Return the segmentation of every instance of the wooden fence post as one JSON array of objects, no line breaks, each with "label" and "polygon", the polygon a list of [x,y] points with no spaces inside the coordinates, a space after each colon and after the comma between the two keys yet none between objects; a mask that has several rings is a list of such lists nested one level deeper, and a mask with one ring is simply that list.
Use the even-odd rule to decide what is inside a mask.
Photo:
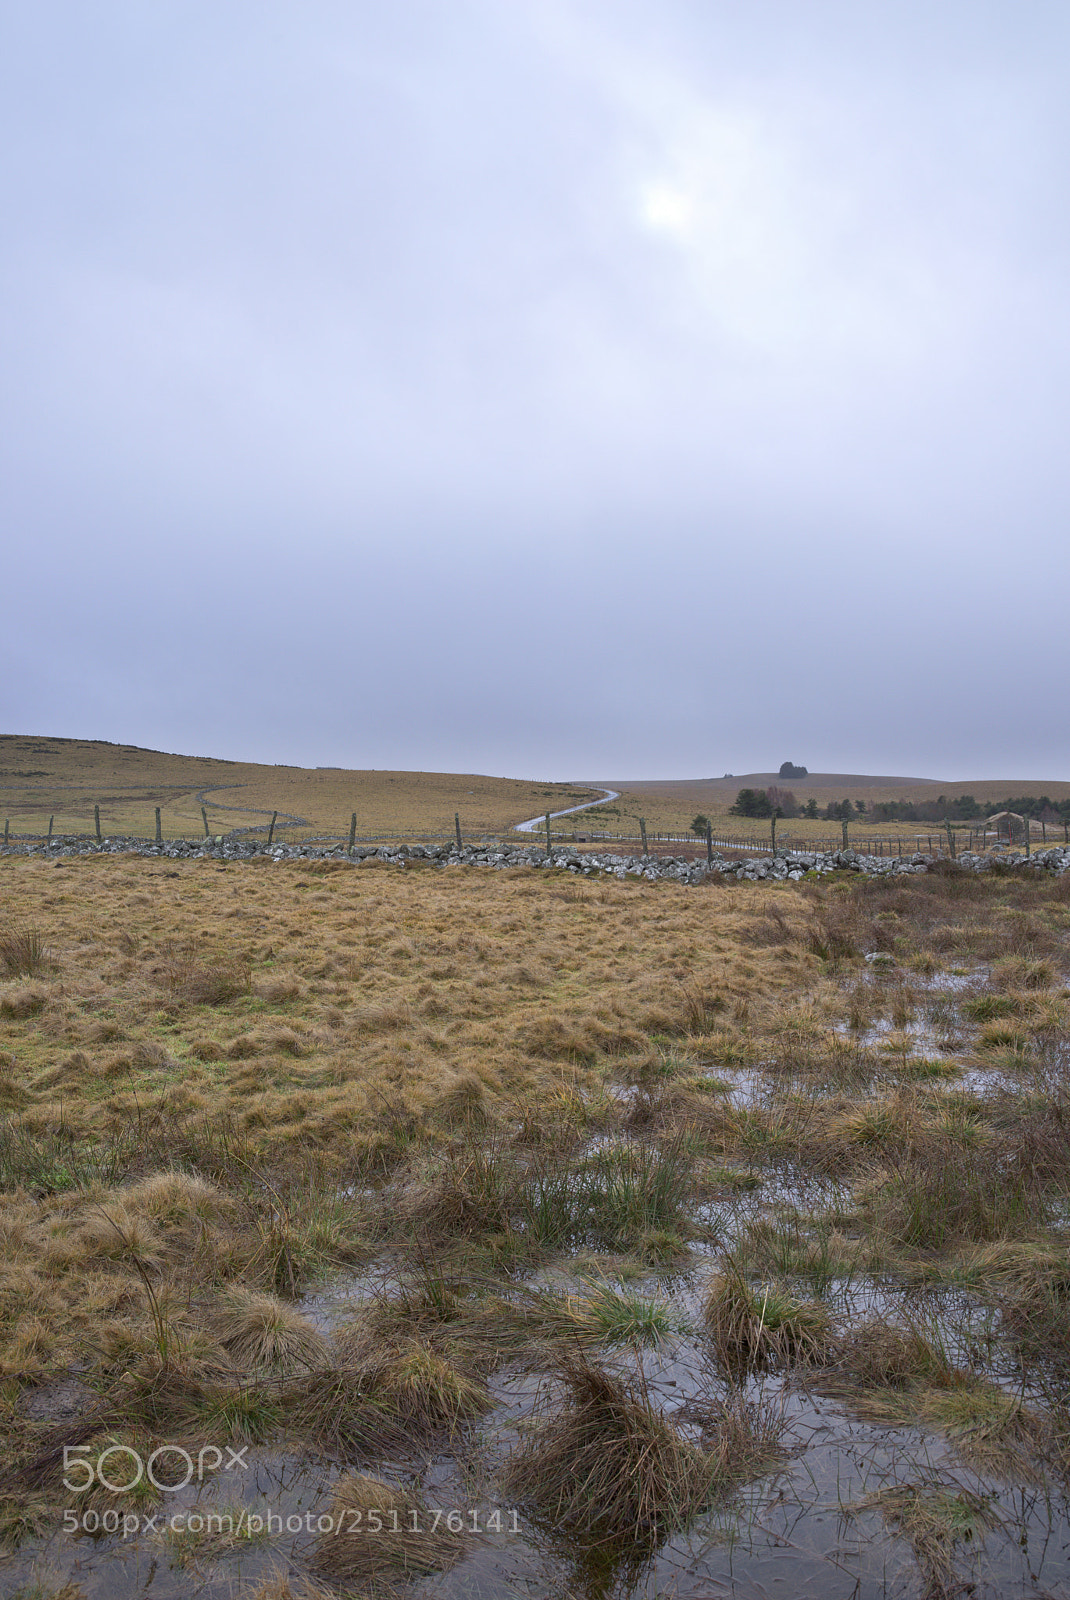
[{"label": "wooden fence post", "polygon": [[1031,821],[1028,815],[1023,818],[1025,835],[1025,855],[1028,860],[1030,856],[1030,847]]},{"label": "wooden fence post", "polygon": [[4,840],[4,845],[7,846],[9,841],[9,837],[10,819],[5,819]]},{"label": "wooden fence post", "polygon": [[461,852],[463,848],[461,830],[459,819],[459,813],[455,813],[455,825],[456,841],[458,852]]},{"label": "wooden fence post", "polygon": [[845,852],[848,848],[848,823],[847,819],[842,819],[842,848]]},{"label": "wooden fence post", "polygon": [[202,805],[201,810],[202,820],[204,828],[204,833],[206,838],[210,838],[210,834],[206,812],[206,808]]},{"label": "wooden fence post", "polygon": [[351,818],[348,842],[348,855],[352,857],[355,845],[355,840],[357,817],[355,812],[351,814]]},{"label": "wooden fence post", "polygon": [[53,832],[54,816],[50,816],[48,828],[48,833],[47,838],[49,843],[51,843]]},{"label": "wooden fence post", "polygon": [[99,804],[94,805],[94,815],[96,840],[99,845],[102,840],[100,818],[100,811]]},{"label": "wooden fence post", "polygon": [[550,856],[552,852],[551,829],[551,816],[548,812],[545,816],[546,838],[546,843],[547,855]]},{"label": "wooden fence post", "polygon": [[951,820],[946,818],[945,821],[945,827],[947,835],[949,856],[952,860],[956,859],[956,854],[953,830]]},{"label": "wooden fence post", "polygon": [[642,842],[642,853],[644,857],[648,854],[648,848],[646,824],[645,818],[639,818]]},{"label": "wooden fence post", "polygon": [[771,835],[772,853],[775,858],[776,855],[776,827],[777,819],[775,813],[771,817]]},{"label": "wooden fence post", "polygon": [[707,859],[707,865],[712,865],[713,855],[712,832],[712,824],[707,820],[706,835]]},{"label": "wooden fence post", "polygon": [[267,846],[270,849],[273,843],[273,837],[278,814],[276,810],[273,813],[268,835]]},{"label": "wooden fence post", "polygon": [[157,845],[162,844],[162,834],[161,811],[161,807],[155,807],[155,841]]}]

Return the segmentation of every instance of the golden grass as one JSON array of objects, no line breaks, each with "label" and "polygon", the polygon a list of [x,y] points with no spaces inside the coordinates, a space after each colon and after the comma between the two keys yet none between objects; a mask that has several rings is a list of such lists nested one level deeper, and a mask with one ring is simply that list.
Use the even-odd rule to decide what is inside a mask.
[{"label": "golden grass", "polygon": [[[1028,877],[703,887],[608,880],[582,885],[560,873],[184,862],[110,857],[0,859],[0,902],[12,927],[37,929],[50,954],[45,974],[0,978],[0,1395],[18,1432],[28,1392],[78,1373],[98,1407],[76,1426],[204,1440],[291,1438],[362,1464],[428,1450],[482,1427],[490,1371],[513,1355],[554,1370],[581,1346],[657,1344],[670,1330],[657,1297],[614,1288],[648,1264],[682,1260],[695,1237],[723,1250],[702,1337],[728,1368],[832,1366],[841,1386],[899,1398],[982,1462],[1021,1457],[1040,1425],[999,1411],[978,1391],[957,1407],[932,1399],[947,1363],[926,1331],[844,1330],[805,1291],[864,1270],[914,1283],[958,1282],[1002,1312],[1009,1347],[1040,1363],[1065,1359],[1070,1299],[1058,1208],[1070,1193],[1066,882]],[[769,1459],[765,1442],[722,1418],[723,1461],[695,1460],[644,1414],[669,1514],[649,1510],[661,1489],[619,1506],[609,1532],[667,1526],[715,1487]],[[963,1050],[979,1071],[1017,1073],[1016,1084],[982,1099],[959,1082],[960,1061],[932,1063],[911,1031],[939,1000],[924,977],[982,952],[994,977],[965,994]],[[293,1302],[316,1282],[375,1260],[397,1251],[399,1288],[328,1343]],[[566,1465],[587,1422],[637,1421],[630,1398],[583,1374],[543,1435]],[[762,1209],[729,1247],[696,1208],[744,1196]],[[574,1287],[570,1298],[518,1293],[523,1269],[567,1262]],[[395,1581],[375,1550],[356,1549],[348,1583]],[[820,1216],[804,1213],[804,1183],[834,1177],[843,1192]],[[45,1429],[27,1431],[42,1460],[35,1487],[57,1488]],[[875,976],[863,956],[890,947],[898,967]],[[863,1042],[878,1021],[895,1034],[892,1052]],[[797,1209],[768,1196],[798,1185]],[[581,1528],[590,1509],[561,1505]]]},{"label": "golden grass", "polygon": [[[607,811],[607,828],[627,822],[634,830],[640,816],[645,817],[649,831],[686,832],[697,813],[708,815],[716,830],[744,836],[769,836],[769,822],[733,817],[729,811],[742,787],[765,789],[772,785],[791,790],[801,807],[812,797],[822,811],[829,802],[863,800],[868,810],[879,800],[930,802],[943,795],[951,799],[970,793],[981,803],[1001,801],[1009,795],[1045,794],[1054,800],[1070,797],[1070,783],[1056,780],[997,779],[931,780],[869,775],[812,773],[804,780],[785,780],[776,773],[738,774],[730,778],[613,784],[621,796]],[[938,836],[938,823],[897,823],[875,826],[865,815],[849,824],[851,837],[902,837],[904,848],[915,849],[914,836]],[[841,838],[840,823],[793,818],[778,824],[778,836],[826,841],[837,845]],[[1062,826],[1048,827],[1048,843],[1062,842]],[[600,827],[595,811],[588,820],[592,828]]]},{"label": "golden grass", "polygon": [[597,797],[597,791],[585,786],[465,774],[418,773],[270,766],[172,754],[101,742],[0,735],[0,782],[3,786],[3,807],[13,833],[45,833],[51,816],[56,834],[94,832],[94,805],[99,805],[102,833],[154,838],[156,806],[161,808],[164,837],[203,838],[202,793],[212,833],[269,824],[272,812],[278,811],[277,837],[304,837],[317,832],[348,836],[351,814],[356,811],[358,836],[423,831],[452,836],[456,813],[468,839],[497,834],[528,818]]},{"label": "golden grass", "polygon": [[[0,773],[4,810],[14,834],[45,834],[51,817],[56,833],[92,833],[98,804],[103,833],[153,838],[158,805],[164,838],[203,838],[202,797],[213,834],[244,827],[266,828],[277,811],[276,838],[347,837],[351,814],[356,811],[358,836],[452,835],[457,814],[467,840],[506,833],[522,820],[573,806],[599,794],[585,782],[553,783],[479,775],[286,767],[173,754],[102,742],[8,735],[0,737]],[[982,802],[1030,792],[1058,799],[1070,796],[1070,784],[1053,780],[922,780],[826,774],[786,783],[770,772],[720,779],[624,783],[607,778],[604,785],[620,791],[620,799],[553,826],[566,836],[575,831],[595,842],[603,831],[638,840],[640,816],[646,820],[649,836],[688,834],[695,814],[709,815],[718,836],[766,839],[770,824],[731,816],[729,809],[741,787],[787,786],[802,805],[812,796],[823,810],[828,801],[928,800],[970,792]],[[902,840],[904,850],[922,848],[940,833],[935,823],[874,824],[866,816],[851,822],[851,839]],[[842,840],[840,824],[796,818],[781,823],[778,836],[836,848]],[[1060,842],[1062,828],[1048,828],[1049,843]]]}]

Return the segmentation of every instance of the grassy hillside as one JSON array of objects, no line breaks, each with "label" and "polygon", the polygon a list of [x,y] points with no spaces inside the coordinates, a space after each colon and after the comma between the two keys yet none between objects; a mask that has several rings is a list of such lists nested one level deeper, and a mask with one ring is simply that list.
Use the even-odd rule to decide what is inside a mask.
[{"label": "grassy hillside", "polygon": [[467,834],[495,833],[544,811],[562,809],[596,794],[588,787],[474,775],[369,771],[272,766],[170,754],[103,742],[0,735],[0,820],[9,817],[13,833],[44,832],[52,815],[56,832],[88,833],[94,829],[94,805],[99,805],[103,832],[151,835],[156,805],[161,808],[164,836],[196,837],[204,833],[200,806],[205,805],[212,831],[264,824],[277,809],[283,837],[289,818],[299,818],[294,834],[346,834],[353,811],[357,813],[359,835],[452,831],[457,813]]},{"label": "grassy hillside", "polygon": [[[716,831],[726,834],[768,835],[769,823],[732,817],[730,810],[741,788],[764,789],[774,785],[791,790],[801,807],[813,796],[820,810],[845,798],[864,801],[868,813],[876,802],[887,800],[927,801],[970,793],[983,805],[996,804],[1009,795],[1046,795],[1056,801],[1070,796],[1070,783],[1053,780],[1019,779],[931,780],[908,777],[855,774],[811,773],[804,779],[785,780],[775,772],[740,774],[725,778],[646,782],[614,781],[611,786],[620,792],[620,800],[591,819],[590,826],[634,832],[640,815],[646,819],[648,830],[671,834],[684,832],[698,813],[709,816]],[[851,832],[859,836],[913,839],[915,832],[932,833],[932,825],[900,823],[876,824],[867,815],[851,823]],[[840,840],[840,824],[796,818],[781,823],[780,834],[806,840]]]},{"label": "grassy hillside", "polygon": [[[8,817],[13,834],[45,834],[51,816],[57,833],[90,833],[94,827],[94,805],[99,805],[103,833],[152,835],[159,805],[165,838],[202,836],[202,803],[212,832],[266,824],[277,810],[279,838],[346,835],[352,813],[356,812],[358,837],[450,834],[457,813],[468,838],[504,832],[531,816],[572,806],[600,792],[585,782],[549,783],[476,775],[275,766],[178,755],[101,742],[0,735],[0,825]],[[1070,783],[1025,779],[943,781],[855,774],[816,774],[788,783],[773,773],[751,773],[728,778],[647,782],[605,781],[621,798],[557,828],[596,840],[602,831],[635,839],[642,816],[650,834],[684,834],[697,813],[708,814],[719,834],[766,837],[769,824],[732,817],[729,810],[740,788],[789,787],[801,806],[813,795],[820,808],[846,797],[867,803],[891,799],[925,800],[971,792],[981,803],[1000,801],[1009,794],[1045,793],[1056,800],[1070,795]],[[852,836],[899,838],[913,847],[913,834],[932,832],[932,825],[876,824],[867,816],[852,822]],[[781,824],[781,837],[831,842],[841,839],[840,824],[799,818]]]}]

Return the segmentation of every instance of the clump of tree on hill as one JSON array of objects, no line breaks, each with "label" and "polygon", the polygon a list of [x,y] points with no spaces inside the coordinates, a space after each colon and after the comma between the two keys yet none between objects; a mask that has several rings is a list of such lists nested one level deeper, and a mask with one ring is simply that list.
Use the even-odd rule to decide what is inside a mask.
[{"label": "clump of tree on hill", "polygon": [[[1008,811],[1047,823],[1070,824],[1070,798],[1055,802],[1046,796],[1023,796],[982,803],[969,794],[953,798],[942,795],[931,801],[890,800],[875,801],[869,807],[863,799],[830,801],[821,809],[813,796],[800,808],[793,792],[774,785],[766,789],[742,788],[730,810],[730,814],[750,819],[789,818],[800,816],[813,820],[823,817],[830,821],[857,821],[863,818],[873,822],[937,823],[946,820],[968,822],[982,820],[1000,811]],[[702,833],[706,827],[702,818]]]},{"label": "clump of tree on hill", "polygon": [[783,779],[789,779],[798,780],[808,776],[808,769],[804,766],[797,765],[789,761],[785,761],[781,766],[779,770],[779,776]]},{"label": "clump of tree on hill", "polygon": [[[858,799],[853,802],[847,798],[837,801],[829,802],[824,809],[824,817],[829,820],[850,820],[866,815],[866,804],[864,800]],[[808,811],[807,815],[817,816],[819,812],[815,801],[813,812]]]},{"label": "clump of tree on hill", "polygon": [[1055,802],[1046,795],[1010,797],[996,801],[979,802],[973,795],[965,794],[954,799],[942,795],[931,801],[886,800],[873,802],[869,815],[875,822],[939,822],[945,819],[968,822],[982,820],[1000,811],[1010,811],[1039,821],[1061,823],[1070,821],[1070,798]]},{"label": "clump of tree on hill", "polygon": [[793,792],[774,785],[764,789],[743,788],[738,792],[735,804],[729,808],[731,814],[749,818],[768,818],[773,816],[789,818],[799,815],[799,809]]}]

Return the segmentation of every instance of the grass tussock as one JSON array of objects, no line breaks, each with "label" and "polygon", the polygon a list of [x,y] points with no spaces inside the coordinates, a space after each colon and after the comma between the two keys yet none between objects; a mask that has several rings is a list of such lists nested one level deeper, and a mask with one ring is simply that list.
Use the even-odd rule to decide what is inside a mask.
[{"label": "grass tussock", "polygon": [[452,1435],[488,1408],[489,1398],[484,1385],[432,1339],[402,1328],[392,1337],[383,1332],[381,1321],[373,1316],[359,1319],[338,1340],[338,1360],[358,1392],[378,1407],[407,1438],[429,1441],[440,1435]]},{"label": "grass tussock", "polygon": [[1023,1263],[1021,1268],[1002,1286],[999,1301],[1004,1326],[1024,1360],[1031,1363],[1039,1363],[1055,1372],[1063,1385],[1070,1379],[1070,1262],[1064,1249]]},{"label": "grass tussock", "polygon": [[327,1358],[328,1343],[311,1322],[291,1305],[272,1295],[235,1286],[227,1291],[218,1329],[219,1342],[239,1369],[259,1373],[288,1374],[323,1364]]},{"label": "grass tussock", "polygon": [[888,1529],[908,1540],[923,1579],[925,1600],[948,1600],[971,1587],[956,1576],[955,1563],[962,1546],[979,1544],[986,1533],[999,1526],[993,1498],[956,1485],[933,1481],[901,1483],[869,1495],[848,1509],[853,1513],[876,1509]]},{"label": "grass tussock", "polygon": [[334,1584],[355,1587],[366,1593],[388,1592],[419,1577],[446,1571],[456,1564],[464,1550],[464,1535],[451,1529],[444,1518],[435,1519],[420,1495],[411,1489],[367,1474],[348,1473],[338,1481],[329,1511],[336,1531],[319,1538],[314,1559],[315,1567]]},{"label": "grass tussock", "polygon": [[[1043,1217],[1047,1183],[1040,1158],[1027,1162],[1021,1136],[1026,1130],[1023,1124],[1011,1136],[995,1142],[985,1138],[982,1125],[971,1119],[953,1118],[935,1126],[915,1126],[903,1147],[884,1146],[883,1155],[889,1175],[874,1205],[880,1225],[911,1249],[940,1250],[961,1241],[986,1242],[1030,1232]],[[1038,1137],[1037,1144],[1050,1148],[1050,1142]]]},{"label": "grass tussock", "polygon": [[948,1386],[954,1382],[955,1369],[942,1340],[917,1322],[892,1323],[883,1318],[871,1318],[854,1325],[829,1347],[830,1369],[844,1386],[861,1395],[884,1389],[904,1389],[917,1384]]},{"label": "grass tussock", "polygon": [[51,964],[45,939],[39,929],[32,925],[10,927],[0,931],[0,978],[35,978],[41,976]]},{"label": "grass tussock", "polygon": [[39,1015],[48,1004],[50,999],[50,990],[44,985],[33,983],[25,983],[0,991],[0,1018],[5,1018],[15,1021],[20,1021]]},{"label": "grass tussock", "polygon": [[226,960],[209,964],[192,955],[174,955],[165,963],[162,976],[172,998],[190,1005],[218,1007],[229,1003],[249,993],[251,986],[250,967],[242,961]]},{"label": "grass tussock", "polygon": [[574,1324],[577,1337],[610,1347],[626,1344],[657,1347],[671,1337],[677,1326],[677,1319],[668,1303],[650,1298],[602,1280],[589,1282],[581,1292],[567,1295],[565,1303],[567,1316]]},{"label": "grass tussock", "polygon": [[534,1436],[513,1455],[505,1473],[508,1492],[535,1506],[549,1524],[587,1538],[623,1540],[648,1545],[683,1525],[707,1503],[715,1487],[716,1464],[706,1452],[682,1438],[651,1402],[640,1381],[631,1381],[607,1372],[579,1355],[566,1357],[559,1368],[566,1396],[554,1404]]},{"label": "grass tussock", "polygon": [[747,1282],[738,1271],[730,1269],[715,1276],[708,1289],[703,1310],[704,1320],[719,1366],[730,1373],[744,1371],[772,1363],[779,1366],[796,1366],[819,1361],[828,1349],[835,1329],[829,1308],[821,1301],[799,1299],[783,1286],[774,1283],[755,1286]]}]

